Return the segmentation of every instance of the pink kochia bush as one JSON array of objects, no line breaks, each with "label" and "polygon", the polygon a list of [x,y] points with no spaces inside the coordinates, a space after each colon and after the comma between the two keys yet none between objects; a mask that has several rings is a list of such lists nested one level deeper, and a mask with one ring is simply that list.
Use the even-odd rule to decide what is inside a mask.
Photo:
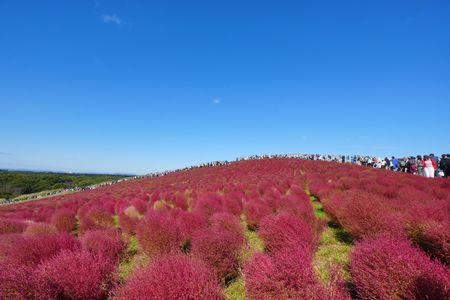
[{"label": "pink kochia bush", "polygon": [[213,215],[212,215],[210,219],[211,226],[214,227],[218,227],[235,233],[238,235],[242,235],[243,229],[240,223],[239,218],[229,213],[217,213]]},{"label": "pink kochia bush", "polygon": [[28,267],[10,263],[11,262],[4,262],[0,261],[0,299],[33,299],[34,295],[35,288],[34,277],[32,276],[33,270]]},{"label": "pink kochia bush", "polygon": [[[124,210],[119,212],[118,217],[118,221],[119,225],[123,231],[130,234],[131,233],[135,233],[135,230],[138,223],[143,217],[143,216],[138,209],[134,206],[128,206],[123,209]],[[142,208],[141,211],[143,210]]]},{"label": "pink kochia bush", "polygon": [[170,300],[175,299],[185,300],[192,299],[202,299],[206,300],[223,299],[219,285],[213,275],[202,262],[191,257],[181,254],[173,254],[154,258],[150,265],[138,270],[128,278],[124,286],[115,291],[114,298],[120,300],[134,299],[139,300],[166,299]]},{"label": "pink kochia bush", "polygon": [[310,224],[314,224],[317,220],[314,214],[312,205],[311,205],[309,197],[304,191],[302,194],[295,194],[283,197],[280,201],[278,208],[278,212],[286,212],[296,216],[304,220]]},{"label": "pink kochia bush", "polygon": [[138,225],[136,231],[136,236],[139,246],[143,252],[150,256],[167,253],[174,251],[180,251],[182,239],[181,233],[173,217],[169,212],[163,211],[149,211],[143,220]]},{"label": "pink kochia bush", "polygon": [[28,225],[21,221],[11,220],[0,218],[0,234],[19,233],[23,232],[27,226]]},{"label": "pink kochia bush", "polygon": [[201,214],[197,213],[189,212],[176,208],[171,211],[172,215],[176,218],[176,223],[179,229],[182,236],[183,244],[190,244],[192,237],[193,233],[199,229],[207,226],[207,222]]},{"label": "pink kochia bush", "polygon": [[224,200],[223,203],[224,210],[229,213],[236,215],[240,215],[243,209],[243,204],[242,200],[245,196],[242,192],[238,191],[233,191],[226,195]]},{"label": "pink kochia bush", "polygon": [[26,236],[35,236],[48,235],[55,234],[59,231],[54,226],[46,223],[31,223],[26,229],[24,232],[25,237]]},{"label": "pink kochia bush", "polygon": [[337,282],[327,287],[322,286],[317,279],[312,268],[312,255],[300,248],[284,248],[272,256],[261,253],[256,253],[244,266],[244,274],[246,293],[246,299],[301,299],[328,300],[351,299],[348,295],[341,284]]},{"label": "pink kochia bush", "polygon": [[0,240],[0,259],[18,265],[31,266],[35,266],[47,259],[57,254],[62,250],[66,249],[73,250],[80,248],[79,243],[72,235],[65,233],[58,233],[60,234],[46,235],[42,235],[35,237],[29,237],[16,234],[4,235]]},{"label": "pink kochia bush", "polygon": [[201,214],[204,218],[208,218],[215,213],[222,212],[223,210],[222,202],[222,198],[220,196],[210,193],[212,194],[207,194],[199,196],[194,203],[193,212]]},{"label": "pink kochia bush", "polygon": [[381,199],[363,192],[357,192],[349,191],[339,202],[335,202],[335,206],[330,208],[325,201],[325,207],[326,211],[333,210],[339,214],[338,221],[352,236],[358,239],[363,238],[375,238],[381,235],[389,235],[393,237],[405,237],[406,233],[403,227],[401,217],[396,216],[395,212],[389,212]]},{"label": "pink kochia bush", "polygon": [[309,224],[295,216],[287,213],[282,213],[278,215],[271,215],[264,218],[261,223],[258,234],[265,244],[266,250],[270,253],[275,253],[280,250],[287,247],[290,248],[301,248],[307,253],[311,253],[315,245],[315,239]]},{"label": "pink kochia bush", "polygon": [[105,260],[101,257],[86,251],[62,251],[60,254],[47,261],[40,265],[36,272],[39,284],[38,291],[40,298],[55,299],[104,299],[114,284],[114,265],[109,261]]},{"label": "pink kochia bush", "polygon": [[316,217],[313,210],[309,197],[304,191],[300,192],[302,193],[298,192],[282,198],[280,202],[279,206],[277,210],[280,213],[288,213],[297,217],[307,222],[311,227],[315,236],[319,236],[321,231],[325,225],[324,221]]},{"label": "pink kochia bush", "polygon": [[81,234],[88,230],[99,229],[106,229],[114,227],[114,221],[111,213],[103,207],[95,206],[90,208],[88,212],[83,216],[81,217],[80,222],[80,232]]},{"label": "pink kochia bush", "polygon": [[447,201],[437,200],[433,201],[433,206],[431,207],[424,204],[416,205],[412,214],[407,223],[408,236],[411,241],[433,257],[439,259],[447,265],[450,265],[450,219],[447,214],[450,210],[450,199]]},{"label": "pink kochia bush", "polygon": [[411,246],[409,241],[384,237],[374,240],[365,240],[356,244],[351,252],[350,259],[350,271],[358,294],[361,299],[446,299],[450,298],[450,270],[437,262],[431,261],[428,256],[418,249]]},{"label": "pink kochia bush", "polygon": [[70,232],[75,228],[76,222],[76,216],[74,212],[68,209],[59,209],[55,211],[55,212],[52,216],[51,220],[51,224],[52,224],[60,231]]},{"label": "pink kochia bush", "polygon": [[119,258],[119,256],[125,245],[125,244],[122,240],[119,232],[113,229],[109,229],[105,230],[97,230],[87,231],[80,239],[82,247],[85,250],[104,257],[108,259],[115,260]]},{"label": "pink kochia bush", "polygon": [[246,218],[247,226],[248,228],[252,230],[256,230],[259,226],[262,219],[268,215],[270,215],[272,212],[270,208],[259,200],[255,200],[253,201],[249,201],[244,204],[244,210]]},{"label": "pink kochia bush", "polygon": [[197,231],[192,238],[192,246],[191,251],[192,255],[204,261],[214,272],[218,279],[225,283],[234,278],[238,275],[239,265],[239,254],[244,242],[242,234],[237,232],[214,226]]}]

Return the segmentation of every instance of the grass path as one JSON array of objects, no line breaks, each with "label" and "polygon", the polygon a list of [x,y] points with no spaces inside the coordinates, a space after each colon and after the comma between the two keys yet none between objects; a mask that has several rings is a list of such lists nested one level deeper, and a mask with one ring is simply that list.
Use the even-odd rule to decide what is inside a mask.
[{"label": "grass path", "polygon": [[349,258],[348,255],[352,244],[352,240],[342,227],[332,222],[324,211],[322,205],[318,199],[312,196],[310,196],[311,201],[314,208],[314,212],[317,217],[327,222],[327,224],[322,233],[320,239],[319,244],[314,257],[313,264],[316,273],[322,282],[327,282],[329,278],[331,269],[336,268],[340,271],[343,278],[348,284],[351,278],[348,269]]},{"label": "grass path", "polygon": [[137,241],[135,235],[131,235],[128,237],[129,241],[127,247],[124,251],[123,256],[122,254],[118,272],[119,278],[122,281],[128,276],[131,271],[139,267],[144,265],[146,261],[145,255],[138,253]]},{"label": "grass path", "polygon": [[[245,215],[241,215],[241,224],[243,228],[244,232],[245,242],[241,254],[241,258],[242,264],[251,257],[257,252],[263,252],[264,248],[264,244],[262,240],[257,236],[256,232],[247,228],[247,223],[245,219]],[[230,300],[241,300],[245,299],[245,288],[243,276],[242,271],[241,271],[239,276],[227,285],[224,290],[225,299]]]}]

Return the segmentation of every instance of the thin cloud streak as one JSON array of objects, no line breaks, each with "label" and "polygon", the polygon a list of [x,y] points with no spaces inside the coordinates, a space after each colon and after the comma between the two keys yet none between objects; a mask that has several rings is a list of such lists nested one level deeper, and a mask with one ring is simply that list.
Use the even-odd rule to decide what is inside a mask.
[{"label": "thin cloud streak", "polygon": [[102,19],[104,23],[111,24],[121,25],[124,22],[115,14],[109,15],[111,14],[104,14],[106,15],[102,15]]}]

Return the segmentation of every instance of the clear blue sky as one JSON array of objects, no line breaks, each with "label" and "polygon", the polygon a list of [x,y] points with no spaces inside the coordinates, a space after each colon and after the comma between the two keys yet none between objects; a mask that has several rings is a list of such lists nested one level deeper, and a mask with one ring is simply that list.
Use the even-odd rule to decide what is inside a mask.
[{"label": "clear blue sky", "polygon": [[194,1],[81,1],[44,1],[0,0],[0,168],[23,168],[74,171],[139,173],[175,168],[206,161],[231,159],[248,154],[297,152],[392,155],[450,152],[450,1],[359,1],[245,1],[216,0]]}]

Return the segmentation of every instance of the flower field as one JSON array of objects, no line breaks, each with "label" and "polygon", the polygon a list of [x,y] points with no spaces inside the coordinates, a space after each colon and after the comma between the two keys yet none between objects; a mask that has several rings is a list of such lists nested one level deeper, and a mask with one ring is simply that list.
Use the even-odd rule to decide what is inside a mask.
[{"label": "flower field", "polygon": [[346,164],[294,159],[276,158],[238,161],[224,166],[206,167],[171,173],[162,177],[138,179],[88,191],[0,207],[0,299],[356,299],[450,299],[450,179],[432,179]]}]

